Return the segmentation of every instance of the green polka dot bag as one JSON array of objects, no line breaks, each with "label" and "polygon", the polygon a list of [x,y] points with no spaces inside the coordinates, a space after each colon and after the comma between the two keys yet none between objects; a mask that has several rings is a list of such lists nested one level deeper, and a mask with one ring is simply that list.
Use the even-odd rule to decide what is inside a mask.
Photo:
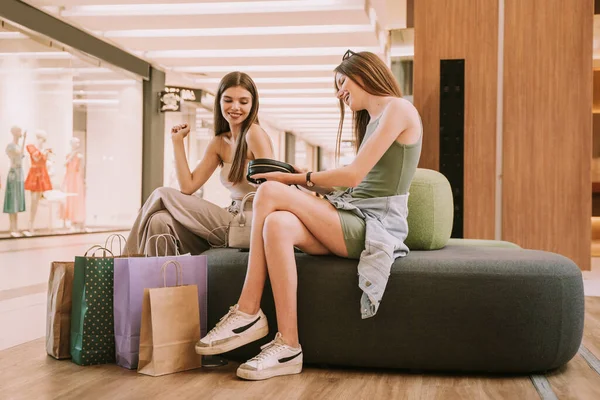
[{"label": "green polka dot bag", "polygon": [[[115,349],[113,303],[113,291],[114,257],[111,251],[103,247],[96,245],[89,249],[83,257],[75,257],[72,299],[71,321],[70,350],[72,361],[79,365],[91,365],[111,363],[115,363]],[[99,257],[95,255],[100,249],[104,254]],[[92,255],[88,256],[90,250],[94,250]]]}]

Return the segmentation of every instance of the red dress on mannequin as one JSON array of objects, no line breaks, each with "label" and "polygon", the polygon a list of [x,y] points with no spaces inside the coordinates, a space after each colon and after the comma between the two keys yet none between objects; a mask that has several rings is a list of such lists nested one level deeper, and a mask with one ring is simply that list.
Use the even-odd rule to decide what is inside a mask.
[{"label": "red dress on mannequin", "polygon": [[46,164],[47,158],[34,144],[30,144],[25,147],[30,154],[31,160],[31,166],[24,184],[25,189],[34,192],[42,192],[52,190],[52,185],[48,173]]}]

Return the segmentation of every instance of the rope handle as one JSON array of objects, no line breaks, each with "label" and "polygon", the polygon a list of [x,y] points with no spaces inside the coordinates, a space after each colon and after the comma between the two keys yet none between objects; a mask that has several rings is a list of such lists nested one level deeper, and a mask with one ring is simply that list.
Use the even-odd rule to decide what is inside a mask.
[{"label": "rope handle", "polygon": [[[107,237],[107,238],[105,242],[104,247],[108,249],[112,252],[113,250],[113,244],[115,239],[118,239],[119,247],[119,255],[124,255],[122,254],[123,248],[123,242],[126,245],[127,240],[123,235],[119,234],[112,234]],[[110,240],[110,248],[109,247],[109,238]]]},{"label": "rope handle", "polygon": [[165,240],[165,252],[164,257],[168,256],[168,239],[171,239],[175,249],[175,256],[181,256],[177,245],[177,241],[176,237],[170,234],[162,233],[164,234],[156,234],[151,236],[146,240],[146,244],[144,250],[144,255],[148,258],[148,246],[153,238],[156,238],[155,243],[155,253],[158,257],[158,242],[161,237]]},{"label": "rope handle", "polygon": [[163,277],[163,283],[164,283],[163,287],[167,287],[166,278],[166,271],[167,267],[171,264],[175,265],[177,274],[176,277],[176,286],[183,286],[182,268],[179,262],[178,262],[174,260],[171,260],[166,262],[162,265],[161,270]]},{"label": "rope handle", "polygon": [[114,255],[111,251],[106,248],[99,245],[93,245],[85,252],[84,257],[88,257],[88,253],[92,250],[94,250],[90,257],[96,257],[96,252],[99,250],[103,250],[103,257],[107,257],[106,252],[110,253],[110,257],[114,257]]}]

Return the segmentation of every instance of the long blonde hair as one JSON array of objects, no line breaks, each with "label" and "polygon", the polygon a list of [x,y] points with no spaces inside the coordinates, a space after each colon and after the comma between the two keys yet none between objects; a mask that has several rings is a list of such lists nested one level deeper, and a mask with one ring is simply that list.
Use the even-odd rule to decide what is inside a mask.
[{"label": "long blonde hair", "polygon": [[[333,70],[337,73],[343,74],[354,82],[365,91],[371,95],[380,96],[385,96],[402,97],[400,86],[389,68],[376,54],[369,52],[362,52],[356,53],[348,51],[342,62]],[[370,120],[369,113],[365,110],[361,110],[353,113],[353,137],[356,152],[358,150],[364,138],[367,126]],[[339,159],[343,125],[345,113],[345,107],[343,99],[339,99],[341,115],[336,143],[336,159]],[[336,90],[340,90],[336,78],[335,83]]]},{"label": "long blonde hair", "polygon": [[214,118],[214,128],[215,136],[221,135],[230,131],[229,124],[222,114],[220,102],[222,95],[228,88],[239,86],[248,91],[252,97],[252,104],[250,112],[248,116],[242,123],[242,128],[241,133],[238,137],[236,143],[234,156],[232,162],[232,166],[228,176],[228,181],[236,183],[242,181],[245,176],[245,163],[248,147],[246,141],[246,135],[253,123],[259,124],[258,115],[259,103],[258,92],[255,84],[251,77],[245,73],[236,71],[226,74],[220,82],[215,98],[213,118]]}]

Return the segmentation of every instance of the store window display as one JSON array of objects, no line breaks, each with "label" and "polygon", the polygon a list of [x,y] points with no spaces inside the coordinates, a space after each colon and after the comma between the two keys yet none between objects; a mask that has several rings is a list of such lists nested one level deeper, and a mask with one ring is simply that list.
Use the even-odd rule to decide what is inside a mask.
[{"label": "store window display", "polygon": [[83,230],[85,223],[85,193],[84,162],[84,157],[80,150],[80,139],[75,137],[70,140],[70,146],[71,150],[66,157],[65,167],[66,172],[61,189],[67,196],[64,203],[61,208],[61,218],[64,223],[64,227],[68,228],[73,231],[79,231]]},{"label": "store window display", "polygon": [[31,207],[29,225],[29,230],[25,233],[29,235],[34,234],[35,228],[34,226],[37,213],[39,202],[44,192],[52,190],[52,184],[49,176],[47,163],[48,159],[48,155],[52,153],[52,149],[46,149],[45,144],[47,140],[47,132],[40,130],[36,132],[37,145],[31,144],[27,145],[26,147],[31,159],[31,165],[26,179],[24,184],[25,190],[31,191]]},{"label": "store window display", "polygon": [[0,139],[4,137],[5,157],[0,157],[0,199],[3,203],[3,212],[0,216],[0,239],[86,232],[98,232],[128,229],[132,224],[141,205],[142,168],[143,102],[142,79],[102,61],[58,45],[48,46],[41,44],[52,42],[29,32],[22,32],[5,21],[0,31],[13,30],[22,34],[18,40],[0,38],[0,45],[11,43],[0,54]]},{"label": "store window display", "polygon": [[9,233],[11,237],[19,237],[18,224],[18,214],[26,211],[24,184],[24,176],[22,163],[26,134],[19,126],[13,126],[10,131],[13,140],[7,146],[6,151],[10,164],[10,168],[7,175],[4,201],[3,212],[9,215],[10,224],[9,227]]}]

